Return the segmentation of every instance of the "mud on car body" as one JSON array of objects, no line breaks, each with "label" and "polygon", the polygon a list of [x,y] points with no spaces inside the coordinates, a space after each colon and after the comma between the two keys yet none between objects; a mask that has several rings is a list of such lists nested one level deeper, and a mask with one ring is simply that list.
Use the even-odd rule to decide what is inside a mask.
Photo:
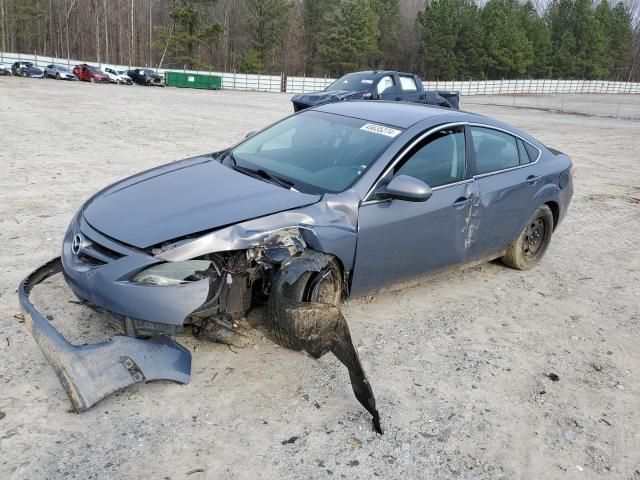
[{"label": "mud on car body", "polygon": [[[37,270],[19,286],[20,300],[38,344],[49,359],[76,409],[82,411],[108,394],[131,383],[155,379],[188,381],[191,354],[166,335],[192,332],[200,338],[235,345],[245,341],[241,319],[255,304],[267,304],[271,337],[280,344],[319,357],[330,351],[347,366],[355,395],[372,416],[376,430],[382,432],[372,389],[364,372],[339,305],[342,298],[380,290],[393,283],[464,263],[500,257],[510,266],[527,270],[541,260],[554,229],[565,216],[572,194],[571,161],[566,155],[549,149],[525,133],[494,120],[464,112],[387,102],[350,102],[319,106],[291,116],[226,150],[165,165],[134,176],[107,187],[87,201],[74,218],[64,238],[61,258]],[[107,313],[121,325],[124,334],[100,344],[72,347],[31,304],[28,297],[33,286],[61,270],[75,295],[95,309]]]}]

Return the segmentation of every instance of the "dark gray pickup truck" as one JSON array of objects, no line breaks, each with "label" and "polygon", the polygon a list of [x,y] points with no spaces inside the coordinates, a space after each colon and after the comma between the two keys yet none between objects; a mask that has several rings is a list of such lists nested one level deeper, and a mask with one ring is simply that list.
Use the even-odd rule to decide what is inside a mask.
[{"label": "dark gray pickup truck", "polygon": [[362,71],[348,74],[335,81],[323,91],[296,95],[291,99],[294,107],[294,111],[299,111],[312,106],[347,100],[375,100],[400,101],[429,104],[458,109],[460,100],[459,92],[451,91],[425,91],[420,77],[412,74],[393,71]]}]

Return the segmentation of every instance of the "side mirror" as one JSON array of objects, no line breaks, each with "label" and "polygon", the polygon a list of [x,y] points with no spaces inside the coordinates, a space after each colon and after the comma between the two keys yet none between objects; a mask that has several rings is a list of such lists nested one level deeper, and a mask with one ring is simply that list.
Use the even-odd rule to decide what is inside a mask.
[{"label": "side mirror", "polygon": [[376,196],[377,199],[394,199],[415,202],[423,202],[429,199],[432,194],[431,188],[424,182],[414,177],[403,175],[397,175],[388,184],[378,189]]},{"label": "side mirror", "polygon": [[245,135],[245,139],[247,139],[253,136],[258,132],[255,131],[251,131],[249,132]]}]

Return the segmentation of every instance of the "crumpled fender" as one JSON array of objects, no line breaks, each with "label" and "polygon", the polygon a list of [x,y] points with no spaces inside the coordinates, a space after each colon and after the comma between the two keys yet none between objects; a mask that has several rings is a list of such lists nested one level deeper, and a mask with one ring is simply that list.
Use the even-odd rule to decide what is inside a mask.
[{"label": "crumpled fender", "polygon": [[324,253],[307,250],[303,255],[291,258],[283,264],[275,277],[269,303],[269,310],[274,340],[285,347],[303,351],[317,359],[331,351],[348,369],[353,390],[357,399],[371,415],[375,430],[382,435],[379,415],[371,386],[363,369],[357,352],[353,344],[347,322],[338,307],[330,304],[314,302],[300,302],[287,296],[288,288],[305,272],[321,272],[329,263],[333,257]]},{"label": "crumpled fender", "polygon": [[105,397],[132,384],[156,380],[168,380],[184,384],[189,382],[191,368],[191,355],[188,350],[165,335],[154,336],[146,340],[125,336],[115,336],[99,343],[76,346],[67,341],[34,306],[28,298],[34,286],[62,271],[61,259],[58,257],[34,271],[20,283],[18,290],[19,300],[27,324],[36,342],[52,366],[71,402],[76,412],[83,412]]}]

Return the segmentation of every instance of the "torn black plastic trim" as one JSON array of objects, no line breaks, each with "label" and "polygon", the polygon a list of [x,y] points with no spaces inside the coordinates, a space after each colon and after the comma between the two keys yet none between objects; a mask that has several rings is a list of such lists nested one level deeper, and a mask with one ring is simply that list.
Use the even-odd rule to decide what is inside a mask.
[{"label": "torn black plastic trim", "polygon": [[115,336],[99,343],[76,346],[67,341],[34,306],[28,298],[34,287],[62,270],[61,259],[58,257],[34,271],[20,283],[18,290],[19,301],[27,324],[36,342],[47,359],[51,364],[74,408],[78,412],[83,412],[105,397],[132,384],[154,380],[168,380],[184,384],[188,383],[191,369],[191,354],[187,349],[164,335],[158,335],[145,340],[124,336]]},{"label": "torn black plastic trim", "polygon": [[347,323],[339,308],[333,304],[313,302],[302,302],[295,298],[291,298],[290,289],[305,272],[320,272],[332,262],[333,257],[324,253],[307,250],[302,256],[294,257],[283,263],[274,280],[273,288],[269,303],[269,314],[275,341],[288,348],[304,351],[316,359],[321,357],[328,352],[332,352],[348,369],[353,390],[357,399],[371,415],[376,432],[383,434],[373,392],[352,341]]}]

